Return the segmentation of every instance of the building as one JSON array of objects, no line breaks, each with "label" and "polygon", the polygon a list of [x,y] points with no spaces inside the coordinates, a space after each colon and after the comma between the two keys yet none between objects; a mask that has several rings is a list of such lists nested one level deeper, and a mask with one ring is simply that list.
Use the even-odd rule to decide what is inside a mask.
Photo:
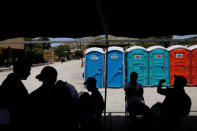
[{"label": "building", "polygon": [[[0,66],[8,66],[10,65],[19,58],[24,56],[24,44],[0,44]],[[13,38],[5,40],[4,41],[6,42],[19,41],[19,42],[24,41],[24,38],[20,37],[22,38]]]}]

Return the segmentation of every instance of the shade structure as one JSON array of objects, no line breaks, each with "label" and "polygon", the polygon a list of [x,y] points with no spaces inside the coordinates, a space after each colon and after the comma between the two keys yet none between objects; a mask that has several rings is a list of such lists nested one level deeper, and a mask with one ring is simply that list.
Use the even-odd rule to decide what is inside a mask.
[{"label": "shade structure", "polygon": [[197,62],[196,64],[197,60],[197,55],[196,57],[197,53],[196,55],[197,51],[196,52],[197,48],[197,45],[194,45],[187,48],[190,50],[190,56],[191,60],[190,65],[191,72],[190,73],[191,85],[197,85],[197,71],[196,73],[197,69]]},{"label": "shade structure", "polygon": [[[49,1],[46,3],[45,1],[29,0],[28,2],[18,1],[12,1],[12,3],[9,1],[0,2],[2,6],[0,10],[1,19],[0,24],[0,39],[2,40],[10,38],[23,37],[69,37],[76,38],[89,36],[93,36],[105,34],[103,27],[102,21],[105,21],[107,28],[109,34],[117,36],[122,36],[142,38],[152,36],[180,35],[193,34],[197,33],[195,26],[197,22],[195,18],[195,4],[190,1],[186,2],[178,2],[175,11],[173,1],[166,1],[161,4],[161,3],[154,2],[154,5],[151,1],[143,2],[143,4],[139,1],[132,2],[128,1],[117,1],[95,0],[87,0],[83,1],[75,0],[68,0],[63,2],[57,1]],[[140,11],[139,7],[146,11]],[[188,15],[181,15],[186,14]]]},{"label": "shade structure", "polygon": [[108,55],[105,57],[108,57],[108,61],[106,66],[108,66],[107,75],[107,87],[119,88],[124,86],[124,52],[123,48],[115,46],[111,47],[109,47],[108,50]]},{"label": "shade structure", "polygon": [[88,77],[93,77],[95,78],[97,82],[96,87],[98,88],[102,88],[104,83],[103,84],[104,76],[104,51],[100,48],[92,47],[94,48],[90,48],[86,50],[85,55],[85,81],[86,81]]},{"label": "shade structure", "polygon": [[168,48],[167,48],[169,52],[169,84],[172,85],[173,85],[174,77],[174,75],[180,76],[184,76],[187,80],[187,85],[190,85],[190,52],[185,46],[179,45],[176,45],[172,46]]},{"label": "shade structure", "polygon": [[126,59],[125,63],[126,67],[125,66],[126,70],[126,81],[130,81],[130,75],[132,72],[136,72],[138,75],[138,81],[137,79],[138,83],[139,83],[145,86],[148,86],[148,53],[146,49],[140,46],[135,46],[128,48],[126,51],[125,59]]},{"label": "shade structure", "polygon": [[147,48],[149,59],[149,86],[157,86],[159,82],[160,79],[164,79],[167,81],[162,85],[168,86],[169,84],[169,54],[167,49],[161,46],[152,46],[148,48]]}]

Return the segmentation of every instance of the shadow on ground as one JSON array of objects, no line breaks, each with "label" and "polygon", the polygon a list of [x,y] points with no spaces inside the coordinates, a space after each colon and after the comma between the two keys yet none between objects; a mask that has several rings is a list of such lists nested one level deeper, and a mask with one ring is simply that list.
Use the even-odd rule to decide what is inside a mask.
[{"label": "shadow on ground", "polygon": [[185,118],[183,118],[182,122],[177,126],[168,126],[164,124],[164,126],[152,126],[142,123],[136,124],[138,125],[133,125],[132,123],[127,117],[118,115],[115,116],[111,115],[113,116],[108,115],[106,118],[106,120],[103,119],[102,124],[102,130],[107,131],[139,131],[143,130],[144,131],[148,130],[157,131],[167,131],[171,130],[176,131],[197,131],[197,116],[189,116]]}]

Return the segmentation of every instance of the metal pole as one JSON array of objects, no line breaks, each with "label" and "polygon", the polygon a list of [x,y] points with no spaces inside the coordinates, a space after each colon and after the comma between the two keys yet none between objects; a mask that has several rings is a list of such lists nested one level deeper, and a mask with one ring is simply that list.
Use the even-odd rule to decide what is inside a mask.
[{"label": "metal pole", "polygon": [[106,57],[105,62],[106,60],[105,64],[106,63],[105,78],[105,105],[104,116],[105,121],[106,119],[106,107],[107,103],[106,105],[107,101],[107,79],[108,65],[108,51],[109,43],[108,38],[108,34],[105,35],[106,39]]},{"label": "metal pole", "polygon": [[[81,43],[80,41],[80,47],[81,53],[83,53]],[[81,59],[82,59],[82,65],[83,63],[83,55]]]}]

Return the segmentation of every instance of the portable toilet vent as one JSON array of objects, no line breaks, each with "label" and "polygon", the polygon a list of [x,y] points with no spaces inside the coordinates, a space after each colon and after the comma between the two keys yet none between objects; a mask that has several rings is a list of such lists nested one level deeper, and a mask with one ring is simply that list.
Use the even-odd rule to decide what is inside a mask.
[{"label": "portable toilet vent", "polygon": [[190,56],[191,60],[190,65],[190,79],[191,85],[197,85],[197,62],[196,64],[197,60],[197,55],[196,57],[197,53],[197,45],[192,45],[194,46],[190,46],[188,49],[190,50]]},{"label": "portable toilet vent", "polygon": [[97,82],[96,86],[97,88],[101,88],[103,87],[104,75],[104,53],[103,49],[95,47],[91,48],[90,48],[86,50],[85,55],[85,81],[86,81],[88,77],[93,77],[95,78]]},{"label": "portable toilet vent", "polygon": [[160,79],[164,79],[167,81],[163,84],[166,86],[170,85],[169,84],[169,53],[167,49],[161,46],[152,46],[148,48],[147,48],[149,59],[149,86],[157,86],[159,82]]},{"label": "portable toilet vent", "polygon": [[119,87],[123,87],[124,85],[124,52],[123,48],[114,46],[113,47],[109,47],[108,50],[108,60],[107,64],[108,68],[107,75],[107,87],[117,88]]},{"label": "portable toilet vent", "polygon": [[184,76],[187,80],[187,85],[191,84],[190,83],[190,53],[188,49],[184,46],[180,45],[176,45],[172,46],[166,49],[169,51],[169,84],[172,85],[173,85],[174,77],[174,75],[180,76]]},{"label": "portable toilet vent", "polygon": [[126,58],[124,59],[128,59],[126,61],[126,73],[127,81],[130,81],[130,75],[132,72],[136,72],[138,75],[138,83],[142,84],[144,86],[148,86],[148,55],[147,51],[144,47],[138,46],[134,46],[129,48],[126,50]]}]

